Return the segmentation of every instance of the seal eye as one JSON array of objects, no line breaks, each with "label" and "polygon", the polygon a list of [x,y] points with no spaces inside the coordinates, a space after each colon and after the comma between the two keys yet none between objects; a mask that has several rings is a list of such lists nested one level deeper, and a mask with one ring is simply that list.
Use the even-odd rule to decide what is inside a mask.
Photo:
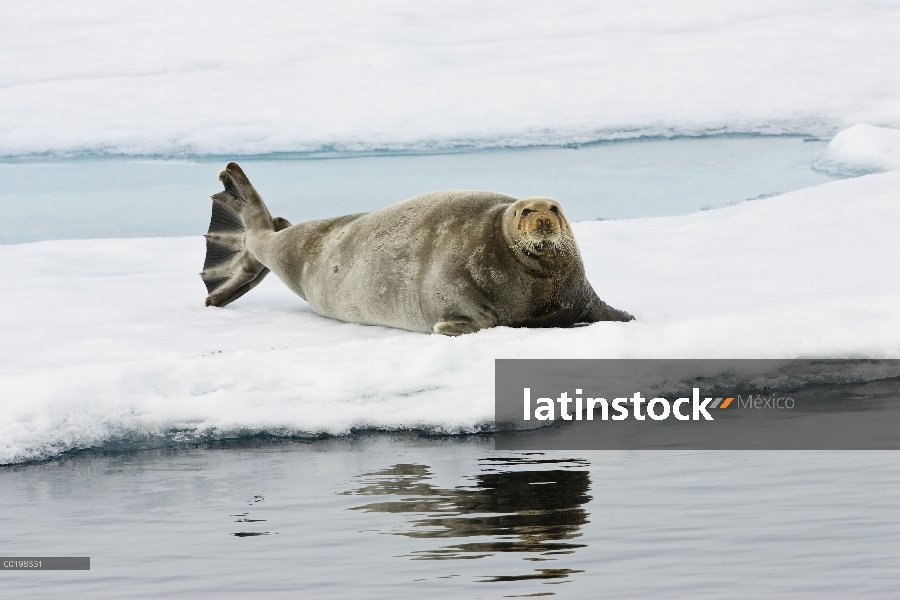
[{"label": "seal eye", "polygon": [[535,211],[531,209],[526,208],[522,210],[522,215],[523,217]]},{"label": "seal eye", "polygon": [[555,214],[557,214],[559,213],[559,209],[556,205],[552,206],[550,210]]}]

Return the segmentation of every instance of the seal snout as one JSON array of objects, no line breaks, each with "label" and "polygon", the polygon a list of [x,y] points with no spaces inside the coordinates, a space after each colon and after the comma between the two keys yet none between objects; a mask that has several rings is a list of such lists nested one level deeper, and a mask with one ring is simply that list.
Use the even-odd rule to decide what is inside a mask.
[{"label": "seal snout", "polygon": [[556,228],[551,222],[550,218],[539,218],[535,220],[534,230],[542,234],[555,233]]},{"label": "seal snout", "polygon": [[525,234],[539,241],[549,240],[559,235],[562,228],[562,218],[559,205],[555,201],[540,199],[536,199],[527,202],[521,211],[519,229],[524,230]]}]

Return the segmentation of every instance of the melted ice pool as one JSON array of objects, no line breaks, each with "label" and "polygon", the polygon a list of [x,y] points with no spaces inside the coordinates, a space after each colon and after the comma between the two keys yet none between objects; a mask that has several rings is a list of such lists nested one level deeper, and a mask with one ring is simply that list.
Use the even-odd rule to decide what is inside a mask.
[{"label": "melted ice pool", "polygon": [[[366,156],[317,154],[300,157],[237,158],[275,215],[283,216],[295,223],[319,218],[374,210],[422,193],[443,189],[480,189],[498,191],[521,197],[544,195],[560,199],[570,221],[676,215],[782,193],[823,183],[832,178],[812,170],[810,163],[826,148],[827,142],[800,138],[751,136],[609,142],[575,148],[550,147],[418,155],[387,154]],[[201,235],[209,222],[209,196],[221,190],[217,175],[231,156],[190,160],[104,158],[45,161],[35,159],[0,163],[5,213],[0,225],[0,244],[55,239]]]}]

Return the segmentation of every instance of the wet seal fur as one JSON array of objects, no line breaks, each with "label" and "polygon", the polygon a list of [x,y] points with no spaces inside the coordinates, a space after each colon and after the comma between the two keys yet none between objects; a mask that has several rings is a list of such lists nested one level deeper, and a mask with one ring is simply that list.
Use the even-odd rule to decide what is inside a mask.
[{"label": "wet seal fur", "polygon": [[263,201],[238,164],[230,162],[218,177],[226,190],[214,195],[202,278],[208,289],[207,306],[226,306],[252,289],[271,271],[321,315],[353,323],[387,326],[419,332],[459,335],[497,326],[524,327],[563,327],[600,321],[630,321],[635,317],[602,302],[586,279],[581,255],[558,201],[541,197],[519,199],[499,193],[474,191],[443,191],[421,195],[374,212],[354,214],[292,225],[285,219],[271,216]]}]

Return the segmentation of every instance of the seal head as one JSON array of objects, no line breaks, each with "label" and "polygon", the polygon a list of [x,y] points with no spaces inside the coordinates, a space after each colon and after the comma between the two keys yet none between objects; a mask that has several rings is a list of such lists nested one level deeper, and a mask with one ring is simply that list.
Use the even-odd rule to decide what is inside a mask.
[{"label": "seal head", "polygon": [[533,197],[515,201],[505,210],[503,232],[507,242],[521,260],[541,260],[568,253],[577,252],[577,247],[568,222],[559,203],[554,199],[543,197]]}]

